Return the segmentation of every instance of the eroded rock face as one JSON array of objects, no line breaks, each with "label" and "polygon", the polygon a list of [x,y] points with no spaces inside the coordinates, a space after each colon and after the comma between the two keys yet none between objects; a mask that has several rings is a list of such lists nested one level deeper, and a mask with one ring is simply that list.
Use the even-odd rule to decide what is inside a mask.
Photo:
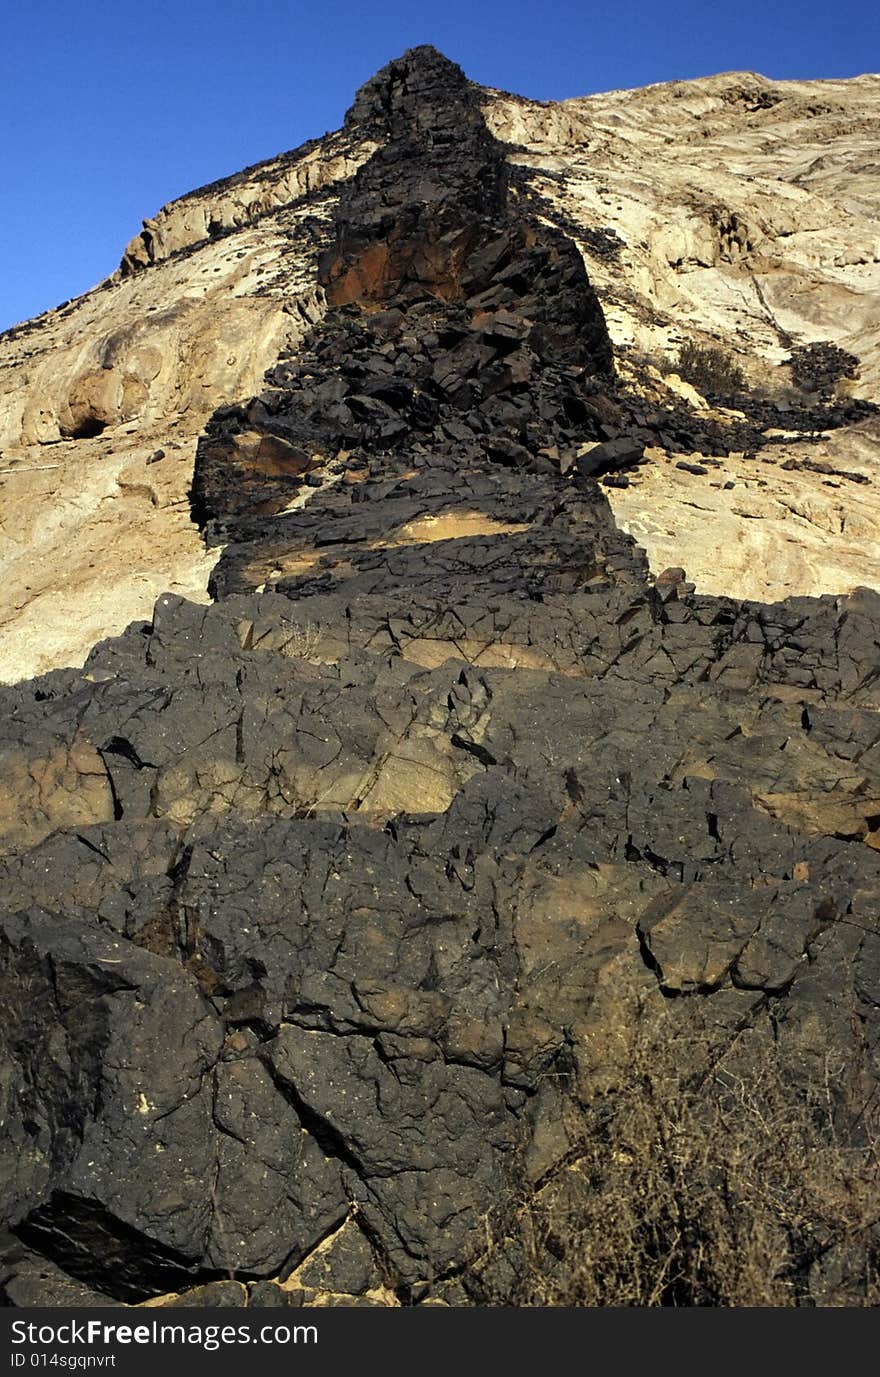
[{"label": "eroded rock face", "polygon": [[341,133],[194,193],[166,208],[127,253],[120,271],[90,293],[0,336],[0,571],[0,682],[11,682],[60,665],[81,664],[97,638],[121,631],[134,618],[148,616],[158,594],[166,589],[203,601],[211,565],[189,519],[189,494],[196,441],[205,421],[219,404],[258,388],[264,371],[322,315],[325,297],[315,278],[315,259],[326,244],[329,214],[340,185],[376,147]]},{"label": "eroded rock face", "polygon": [[[877,1083],[880,755],[877,730],[880,597],[875,591],[767,603],[699,594],[680,568],[653,579],[644,553],[615,522],[606,491],[642,472],[645,447],[661,433],[694,434],[688,409],[645,403],[614,380],[602,313],[579,255],[498,177],[499,152],[459,71],[431,50],[415,50],[367,83],[348,120],[382,146],[340,197],[322,272],[337,303],[268,377],[265,392],[216,410],[197,449],[192,508],[216,557],[210,607],[165,592],[146,621],[96,646],[84,666],[0,691],[1,755],[27,807],[0,806],[3,1031],[5,1295],[13,1304],[313,1304],[482,1303],[493,1296],[486,1222],[505,1219],[524,1180],[538,1188],[572,1160],[567,1111],[613,1094],[630,1029],[663,1008],[705,1001],[712,1035],[690,1049],[695,1076],[729,1053],[755,1065],[772,1048],[796,1088],[822,1083],[840,1128],[855,1122]],[[699,419],[719,457],[755,418]],[[437,255],[426,198],[450,239]],[[387,239],[394,243],[377,274],[363,266]],[[397,140],[404,173],[389,183]],[[800,1261],[807,1277],[825,1244]],[[841,1062],[829,1086],[828,1048]]]},{"label": "eroded rock face", "polygon": [[[836,349],[859,361],[844,387],[858,399],[876,399],[878,382],[876,76],[845,82],[777,83],[743,72],[552,104],[476,89],[438,55],[414,69],[405,59],[364,89],[343,130],[192,193],[161,209],[128,246],[117,274],[86,295],[0,338],[0,569],[0,682],[83,661],[95,640],[147,615],[162,590],[204,600],[210,565],[187,517],[195,442],[212,410],[259,388],[263,373],[321,317],[325,290],[316,285],[314,259],[331,249],[329,220],[341,188],[393,136],[397,153],[374,159],[357,214],[325,263],[336,293],[397,290],[410,252],[454,295],[468,239],[455,230],[455,204],[469,197],[489,217],[508,183],[566,236],[559,252],[583,254],[618,351],[616,371],[643,394],[648,412],[677,393],[706,417],[706,426],[668,427],[656,440],[667,457],[609,492],[616,516],[647,550],[653,571],[683,564],[702,591],[766,599],[877,586],[877,428],[847,410],[829,432],[827,408],[808,421],[774,409],[792,382],[802,351]],[[646,373],[642,358],[660,361],[688,339],[725,348],[774,399],[761,421],[789,433],[784,458],[825,461],[869,478],[855,511],[844,487],[806,474],[794,497],[784,476],[751,461],[755,432],[731,444],[718,471],[681,478],[676,462],[720,455],[709,425],[718,410],[673,376]],[[460,148],[463,163],[494,149],[477,185],[458,181],[441,216],[435,171]],[[425,172],[417,194],[432,212],[414,210],[409,166]],[[395,196],[414,221],[393,229]],[[389,198],[369,225],[371,190]],[[480,110],[504,152],[489,138]]]},{"label": "eroded rock face", "polygon": [[[755,445],[735,446],[717,472],[680,479],[674,468],[687,446],[665,445],[673,463],[653,465],[627,488],[609,492],[615,515],[646,549],[655,573],[670,564],[685,566],[702,591],[765,599],[848,591],[859,584],[876,586],[880,555],[877,540],[878,435],[875,425],[828,434],[820,419],[814,436],[801,436],[788,411],[795,379],[821,392],[837,350],[850,357],[841,380],[843,392],[875,402],[880,394],[880,243],[877,232],[880,199],[876,155],[880,77],[868,74],[850,81],[775,82],[750,72],[733,72],[696,80],[600,94],[555,104],[533,102],[505,93],[489,93],[484,107],[489,126],[510,148],[511,167],[582,250],[604,309],[622,373],[642,377],[645,361],[662,367],[667,385],[709,410],[670,370],[681,343],[723,348],[745,371],[750,389],[768,395],[789,456],[856,470],[871,483],[853,504],[846,491],[805,476],[796,496],[771,465],[756,466],[749,456]],[[774,444],[761,457],[780,458]]]}]

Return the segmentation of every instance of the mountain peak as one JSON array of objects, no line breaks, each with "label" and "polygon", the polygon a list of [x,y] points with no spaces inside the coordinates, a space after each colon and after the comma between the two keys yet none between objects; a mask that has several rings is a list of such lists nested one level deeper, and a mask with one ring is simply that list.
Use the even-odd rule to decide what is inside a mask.
[{"label": "mountain peak", "polygon": [[414,122],[425,123],[426,116],[434,124],[442,111],[452,108],[459,110],[473,104],[472,87],[461,68],[431,45],[422,45],[405,51],[400,57],[391,60],[360,87],[345,119],[345,128],[350,129],[356,126],[378,127],[393,136],[412,126]]}]

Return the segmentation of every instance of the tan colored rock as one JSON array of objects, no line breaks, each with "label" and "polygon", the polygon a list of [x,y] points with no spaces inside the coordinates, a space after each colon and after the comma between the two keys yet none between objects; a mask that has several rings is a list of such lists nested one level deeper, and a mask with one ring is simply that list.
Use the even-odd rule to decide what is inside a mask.
[{"label": "tan colored rock", "polygon": [[126,247],[118,275],[128,276],[202,242],[247,227],[311,194],[325,189],[352,175],[377,145],[364,142],[355,149],[345,135],[337,134],[251,167],[222,181],[203,187],[162,208],[155,217],[144,220],[142,232]]},{"label": "tan colored rock", "polygon": [[[700,592],[774,601],[788,596],[851,592],[857,586],[880,587],[880,424],[869,422],[855,428],[831,433],[818,445],[795,442],[763,451],[755,460],[734,454],[703,478],[675,469],[676,458],[651,450],[651,463],[642,467],[628,489],[608,491],[618,523],[646,549],[652,569],[658,573],[668,566],[683,565]],[[788,459],[811,460],[870,477],[868,485],[802,468],[787,472],[782,466]]]},{"label": "tan colored rock", "polygon": [[496,135],[522,146],[514,161],[534,170],[536,190],[587,230],[609,226],[624,240],[619,261],[588,255],[591,278],[602,290],[614,342],[664,349],[673,335],[705,330],[736,349],[746,367],[755,358],[773,364],[786,352],[780,332],[834,341],[863,359],[859,395],[876,396],[880,386],[880,233],[877,211],[880,187],[876,150],[880,127],[880,75],[868,75],[849,80],[774,82],[753,73],[726,73],[703,79],[600,94],[550,105],[497,93],[487,102],[486,115]]},{"label": "tan colored rock", "polygon": [[[793,345],[829,340],[861,359],[859,374],[849,392],[876,401],[880,391],[880,75],[846,80],[776,83],[753,73],[727,73],[699,80],[604,93],[552,105],[491,92],[485,110],[494,133],[519,147],[512,160],[533,172],[532,186],[545,198],[549,217],[564,211],[567,229],[580,224],[585,261],[604,308],[625,375],[627,355],[674,356],[681,341],[723,346],[743,369],[752,385],[779,392],[789,384],[788,371],[778,367]],[[790,595],[849,591],[857,585],[880,586],[880,428],[867,425],[830,434],[821,445],[774,447],[773,457],[824,459],[872,478],[860,486],[733,458],[716,476],[737,483],[730,491],[661,462],[642,470],[633,488],[608,491],[617,518],[647,550],[653,569],[682,564],[699,590],[772,600]],[[603,257],[590,249],[589,232],[608,227],[619,238],[619,256]],[[668,372],[664,383],[698,409],[708,409],[696,390]]]},{"label": "tan colored rock", "polygon": [[[315,287],[315,244],[296,228],[304,217],[329,219],[333,197],[308,206],[300,198],[351,175],[374,148],[339,136],[263,164],[165,207],[124,257],[122,268],[93,291],[0,337],[0,682],[11,682],[64,664],[81,664],[94,642],[149,614],[158,594],[166,589],[205,602],[207,578],[217,554],[208,556],[188,512],[196,439],[215,407],[260,391],[264,372],[323,312],[323,294]],[[160,448],[165,457],[149,463]]]},{"label": "tan colored rock", "polygon": [[84,734],[78,733],[70,743],[48,741],[36,756],[26,745],[19,751],[5,752],[0,769],[0,854],[36,844],[58,828],[90,825],[111,820],[114,814],[111,786],[101,756]]}]

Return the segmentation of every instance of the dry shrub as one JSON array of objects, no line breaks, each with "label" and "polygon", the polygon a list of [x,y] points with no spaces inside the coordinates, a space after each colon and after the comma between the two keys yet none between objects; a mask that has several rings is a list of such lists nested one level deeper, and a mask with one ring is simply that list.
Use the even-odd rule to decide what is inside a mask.
[{"label": "dry shrub", "polygon": [[752,1059],[746,1071],[729,1056],[706,1069],[705,1026],[674,1009],[634,1036],[629,1066],[617,1089],[572,1112],[568,1130],[578,1144],[566,1163],[536,1193],[524,1187],[515,1214],[484,1273],[490,1302],[511,1305],[572,1306],[720,1306],[875,1305],[880,1303],[879,1124],[876,1097],[845,1113],[839,1092],[844,1070],[829,1060],[809,1089],[771,1052]]},{"label": "dry shrub", "polygon": [[289,638],[284,647],[284,653],[291,658],[298,658],[310,660],[314,657],[320,641],[320,634],[318,626],[310,622],[295,627],[291,630]]},{"label": "dry shrub", "polygon": [[689,342],[681,345],[677,356],[672,365],[677,373],[703,393],[730,396],[742,394],[746,389],[746,379],[742,370],[724,350],[718,347],[702,346]]}]

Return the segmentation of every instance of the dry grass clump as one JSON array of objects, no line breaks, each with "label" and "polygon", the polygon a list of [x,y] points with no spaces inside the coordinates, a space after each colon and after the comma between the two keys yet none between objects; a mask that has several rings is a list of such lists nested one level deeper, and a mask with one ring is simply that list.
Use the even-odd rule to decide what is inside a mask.
[{"label": "dry grass clump", "polygon": [[816,1082],[807,1087],[774,1054],[752,1059],[745,1071],[730,1056],[705,1069],[706,1043],[702,1044],[703,1071],[694,1070],[701,1033],[698,1025],[669,1015],[634,1037],[629,1066],[616,1090],[573,1112],[568,1128],[578,1142],[569,1159],[536,1193],[525,1189],[486,1277],[495,1304],[553,1306],[666,1306],[779,1307],[808,1305],[867,1306],[880,1304],[880,1120],[876,1098],[845,1112],[838,1092],[844,1070],[829,1058]]},{"label": "dry grass clump", "polygon": [[293,628],[287,641],[284,646],[284,654],[289,657],[313,660],[320,641],[320,632],[318,626],[309,622]]}]

